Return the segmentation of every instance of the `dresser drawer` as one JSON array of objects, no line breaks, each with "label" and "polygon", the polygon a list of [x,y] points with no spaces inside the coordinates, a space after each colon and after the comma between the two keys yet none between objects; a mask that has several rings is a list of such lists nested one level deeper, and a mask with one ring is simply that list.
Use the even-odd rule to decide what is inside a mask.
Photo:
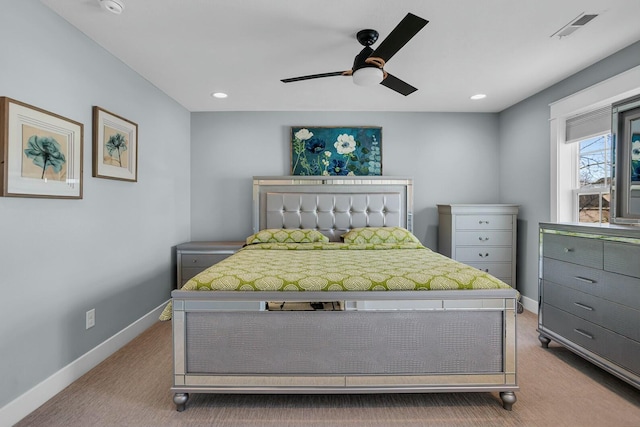
[{"label": "dresser drawer", "polygon": [[512,248],[508,247],[456,247],[455,259],[462,262],[479,262],[483,261],[490,262],[511,262],[512,258]]},{"label": "dresser drawer", "polygon": [[579,265],[548,258],[544,257],[542,263],[542,277],[544,281],[553,282],[562,285],[611,301],[636,309],[640,309],[640,279],[596,269],[584,267]]},{"label": "dresser drawer", "polygon": [[513,227],[513,215],[508,215],[477,214],[475,215],[456,215],[456,230],[511,230]]},{"label": "dresser drawer", "polygon": [[480,262],[469,262],[465,264],[486,272],[498,278],[504,278],[511,277],[512,273],[512,263],[502,263]]},{"label": "dresser drawer", "polygon": [[640,343],[640,311],[564,286],[544,281],[543,283],[544,301],[548,304],[581,318],[632,339]]},{"label": "dresser drawer", "polygon": [[543,327],[565,338],[583,348],[597,354],[636,374],[640,374],[640,343],[617,334],[545,303],[542,308]]},{"label": "dresser drawer", "polygon": [[640,278],[640,246],[636,245],[628,244],[617,242],[604,242],[604,269],[610,271],[638,278]]},{"label": "dresser drawer", "polygon": [[568,262],[595,268],[603,269],[603,241],[595,239],[545,233],[543,236],[543,252],[545,257],[552,258]]},{"label": "dresser drawer", "polygon": [[513,240],[512,242],[513,235],[512,231],[500,231],[489,230],[485,231],[461,231],[455,234],[456,245],[473,246],[512,246]]}]

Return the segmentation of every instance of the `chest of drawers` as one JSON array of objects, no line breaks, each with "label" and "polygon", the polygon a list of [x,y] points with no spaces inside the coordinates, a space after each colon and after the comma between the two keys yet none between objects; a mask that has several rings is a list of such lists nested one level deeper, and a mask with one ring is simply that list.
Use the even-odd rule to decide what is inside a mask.
[{"label": "chest of drawers", "polygon": [[177,269],[177,285],[179,289],[191,278],[202,271],[233,254],[243,246],[244,241],[203,241],[199,242],[189,242],[181,244],[176,247]]},{"label": "chest of drawers", "polygon": [[539,317],[538,322],[539,339],[544,347],[554,340],[590,361],[640,389],[640,229],[611,226],[598,227],[566,224],[544,224],[540,225]]},{"label": "chest of drawers", "polygon": [[438,251],[444,255],[487,272],[515,288],[516,284],[516,254],[517,220],[518,206],[507,204],[450,204],[448,205],[438,205],[439,221]]}]

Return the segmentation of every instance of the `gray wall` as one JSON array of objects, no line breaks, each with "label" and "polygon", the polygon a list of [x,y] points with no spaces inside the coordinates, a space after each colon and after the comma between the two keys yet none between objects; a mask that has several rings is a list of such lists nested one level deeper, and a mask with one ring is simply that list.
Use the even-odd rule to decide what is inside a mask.
[{"label": "gray wall", "polygon": [[193,113],[191,121],[192,146],[191,171],[191,236],[193,240],[242,240],[251,233],[252,176],[269,175],[287,175],[290,171],[290,126],[382,126],[382,151],[383,175],[410,176],[414,178],[414,233],[427,247],[437,249],[437,204],[456,203],[494,203],[499,201],[498,186],[498,125],[497,114],[340,112],[216,112],[212,113]]},{"label": "gray wall", "polygon": [[279,175],[288,173],[290,154],[289,141],[289,126],[308,125],[374,125],[383,127],[383,174],[388,175],[409,175],[415,179],[415,232],[424,244],[434,250],[437,246],[437,203],[515,203],[520,205],[518,232],[518,288],[524,296],[537,302],[538,222],[549,220],[550,190],[549,104],[640,64],[640,41],[618,52],[586,69],[498,114],[412,113],[292,112],[244,113],[237,112],[192,114],[192,162],[191,167],[192,197],[191,216],[192,240],[240,239],[251,233],[251,175]]},{"label": "gray wall", "polygon": [[[3,1],[0,17],[0,93],[84,123],[84,200],[0,198],[0,288],[3,292],[3,320],[0,324],[0,379],[0,408],[165,301],[174,282],[172,247],[185,240],[241,239],[251,233],[251,177],[255,175],[280,175],[289,173],[289,126],[372,125],[383,126],[383,174],[413,176],[415,185],[415,233],[427,247],[437,248],[437,203],[520,203],[519,288],[527,297],[537,299],[537,222],[549,219],[549,103],[640,64],[640,42],[499,114],[287,112],[253,113],[190,113],[162,93],[35,0]],[[94,104],[138,122],[140,135],[139,183],[91,178],[91,108]],[[87,331],[83,327],[86,310],[96,308],[97,326]]]},{"label": "gray wall", "polygon": [[639,65],[640,65],[640,42],[637,42],[582,71],[501,112],[499,118],[500,164],[500,194],[501,200],[520,204],[518,232],[518,288],[524,295],[537,301],[538,295],[537,283],[538,267],[538,223],[550,220],[550,151],[549,104]]},{"label": "gray wall", "polygon": [[[190,113],[87,38],[61,18],[35,0],[3,1],[0,16],[0,94],[84,123],[84,199],[71,200],[0,197],[0,288],[2,292],[2,320],[0,324],[0,408],[167,300],[174,281],[172,265],[172,246],[189,239],[189,159]],[[139,124],[139,182],[133,183],[91,177],[92,105],[98,105]],[[85,331],[85,311],[96,308],[96,327]]]}]

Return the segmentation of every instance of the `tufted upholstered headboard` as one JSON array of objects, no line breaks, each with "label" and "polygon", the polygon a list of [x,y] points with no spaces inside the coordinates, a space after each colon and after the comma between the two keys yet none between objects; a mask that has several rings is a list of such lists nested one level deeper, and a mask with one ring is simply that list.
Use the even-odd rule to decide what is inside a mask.
[{"label": "tufted upholstered headboard", "polygon": [[372,226],[400,226],[412,231],[413,199],[412,179],[403,177],[325,177],[284,176],[280,177],[253,177],[253,228],[254,232],[267,228],[295,228],[316,229],[328,236],[331,241],[339,241],[341,235],[352,228]]}]

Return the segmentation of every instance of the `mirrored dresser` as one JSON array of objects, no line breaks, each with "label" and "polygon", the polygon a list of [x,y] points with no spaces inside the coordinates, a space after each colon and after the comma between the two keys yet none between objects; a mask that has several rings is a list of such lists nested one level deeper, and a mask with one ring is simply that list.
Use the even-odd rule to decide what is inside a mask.
[{"label": "mirrored dresser", "polygon": [[634,386],[640,389],[640,227],[610,225],[594,226],[570,224],[541,223],[539,229],[540,254],[539,271],[539,306],[538,325],[539,339],[545,348],[553,340]]}]

